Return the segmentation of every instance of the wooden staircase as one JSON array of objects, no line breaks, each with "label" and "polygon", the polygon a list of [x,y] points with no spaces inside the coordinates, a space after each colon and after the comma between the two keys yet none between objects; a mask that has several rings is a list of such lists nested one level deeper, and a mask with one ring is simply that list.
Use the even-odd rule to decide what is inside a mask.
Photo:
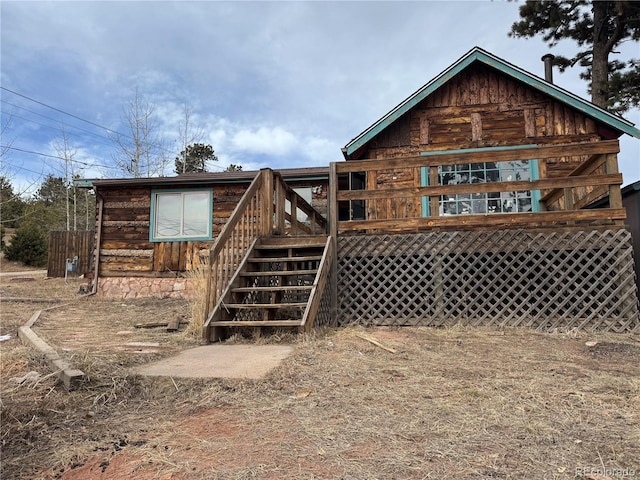
[{"label": "wooden staircase", "polygon": [[313,324],[327,280],[326,268],[321,269],[323,262],[328,263],[327,256],[332,246],[326,235],[308,235],[292,237],[269,237],[259,239],[248,253],[212,312],[207,323],[206,337],[208,341],[217,341],[228,337],[232,330],[238,328],[289,327],[302,331],[310,329]]}]

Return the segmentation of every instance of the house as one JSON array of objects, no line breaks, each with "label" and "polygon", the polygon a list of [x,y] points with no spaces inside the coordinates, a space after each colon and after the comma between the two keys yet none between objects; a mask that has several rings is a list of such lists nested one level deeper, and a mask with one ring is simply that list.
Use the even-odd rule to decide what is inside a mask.
[{"label": "house", "polygon": [[[640,330],[633,266],[632,242],[621,197],[622,176],[617,169],[618,138],[624,133],[640,139],[640,132],[631,123],[497,57],[476,47],[345,145],[342,152],[345,160],[331,163],[321,180],[319,172],[308,172],[306,187],[321,186],[327,202],[317,211],[291,188],[286,174],[264,169],[234,187],[227,207],[216,212],[231,185],[221,177],[100,181],[96,185],[103,214],[98,221],[99,291],[121,293],[139,278],[173,278],[208,254],[207,313],[203,336],[210,341],[224,338],[234,328],[293,327],[306,330],[314,326],[351,324],[441,326],[445,325],[526,326],[545,331],[576,328],[619,332]],[[201,238],[188,236],[173,209],[201,202],[207,206],[207,198],[213,198],[213,224],[189,218]],[[598,208],[585,208],[608,195],[608,204]],[[304,220],[292,213],[302,207]],[[129,278],[115,289],[118,278]]]},{"label": "house", "polygon": [[[256,176],[254,171],[183,174],[175,177],[106,179],[91,181],[97,200],[97,216],[94,269],[98,274],[93,285],[98,294],[113,297],[132,298],[140,296],[183,296],[188,288],[188,273],[198,267],[204,259],[209,257],[209,249],[224,227],[233,211]],[[319,219],[326,214],[328,179],[328,167],[283,169],[276,174],[287,181],[286,185],[300,195],[300,201],[317,210]],[[299,223],[303,228],[306,214]]]},{"label": "house", "polygon": [[[474,48],[348,143],[342,151],[347,162],[331,164],[330,207],[335,209],[330,231],[337,241],[337,323],[358,322],[374,324],[449,325],[457,323],[499,326],[524,325],[547,331],[557,328],[583,328],[622,331],[638,329],[638,303],[633,280],[631,236],[624,226],[626,215],[619,192],[622,179],[617,167],[618,139],[624,133],[640,139],[640,131],[630,123],[479,48]],[[607,208],[589,209],[584,208],[607,194],[610,199]]]}]

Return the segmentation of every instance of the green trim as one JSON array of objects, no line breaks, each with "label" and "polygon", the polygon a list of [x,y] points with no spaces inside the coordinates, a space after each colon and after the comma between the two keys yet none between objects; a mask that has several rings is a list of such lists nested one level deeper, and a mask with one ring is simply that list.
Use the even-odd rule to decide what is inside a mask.
[{"label": "green trim", "polygon": [[496,69],[506,75],[518,80],[558,101],[570,106],[590,117],[618,131],[640,139],[640,132],[632,122],[612,114],[600,108],[570,92],[547,82],[477,47],[476,46],[456,62],[397,106],[367,129],[348,143],[343,149],[344,159],[349,159],[351,155],[371,140],[382,131],[447,82],[467,68],[476,61]]},{"label": "green trim", "polygon": [[[213,194],[212,189],[152,189],[151,194],[149,233],[149,242],[191,241],[207,241],[213,239],[212,227],[213,221]],[[199,236],[201,237],[191,236],[167,237],[155,237],[156,209],[156,203],[157,195],[168,193],[172,194],[197,193],[208,193],[209,197],[209,222],[208,226],[209,236]]]},{"label": "green trim", "polygon": [[78,188],[93,188],[94,179],[74,179],[73,181],[73,185]]},{"label": "green trim", "polygon": [[441,150],[433,151],[426,151],[420,152],[420,156],[434,156],[451,154],[470,153],[475,153],[495,151],[501,151],[520,150],[525,149],[536,148],[539,146],[536,144],[526,144],[524,145],[498,146],[490,147],[480,147],[464,149]]},{"label": "green trim", "polygon": [[325,176],[305,177],[290,177],[292,178],[287,177],[283,177],[286,183],[287,182],[303,181],[314,180],[328,180],[329,176],[327,175]]},{"label": "green trim", "polygon": [[[423,196],[421,200],[422,202],[422,217],[429,217],[430,215],[429,200],[429,196]],[[429,186],[429,176],[428,167],[421,167],[421,187]]]},{"label": "green trim", "polygon": [[[540,202],[541,195],[540,194],[540,190],[531,190],[531,197],[532,211],[537,213],[541,211]],[[529,159],[529,164],[531,180],[539,180],[539,165],[537,159]]]},{"label": "green trim", "polygon": [[[531,196],[532,212],[541,212],[540,203],[540,190],[530,190]],[[539,180],[539,174],[538,159],[532,159],[528,161],[530,174],[530,180]],[[422,210],[422,217],[430,217],[430,211],[429,196],[421,196]],[[421,183],[421,187],[429,186],[429,167],[420,167]],[[527,146],[507,147],[490,147],[486,150],[500,150],[511,149],[515,150],[519,148],[529,148],[532,146],[528,145]],[[496,163],[505,163],[509,160],[504,160]],[[480,162],[486,165],[487,162]],[[438,151],[433,154],[437,155]]]}]

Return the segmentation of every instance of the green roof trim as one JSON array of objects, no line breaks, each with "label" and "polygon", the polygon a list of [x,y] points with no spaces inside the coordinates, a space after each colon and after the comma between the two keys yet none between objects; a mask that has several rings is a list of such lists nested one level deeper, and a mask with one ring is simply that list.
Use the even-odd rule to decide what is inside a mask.
[{"label": "green roof trim", "polygon": [[420,152],[420,156],[433,156],[453,154],[463,153],[501,151],[518,150],[535,148],[539,145],[536,144],[526,144],[522,145],[510,145],[504,146],[482,147],[467,149],[437,150],[439,151],[426,151]]},{"label": "green roof trim", "polygon": [[93,188],[93,184],[95,180],[96,179],[74,179],[73,182],[74,186],[78,188],[86,188],[88,189]]},{"label": "green roof trim", "polygon": [[568,105],[588,116],[618,131],[640,139],[640,130],[634,127],[633,123],[621,117],[614,115],[584,99],[572,93],[546,81],[489,53],[479,47],[475,47],[456,62],[397,106],[351,141],[342,150],[346,160],[354,153],[403,115],[473,63],[477,61],[496,69],[504,74],[520,81],[560,102]]}]

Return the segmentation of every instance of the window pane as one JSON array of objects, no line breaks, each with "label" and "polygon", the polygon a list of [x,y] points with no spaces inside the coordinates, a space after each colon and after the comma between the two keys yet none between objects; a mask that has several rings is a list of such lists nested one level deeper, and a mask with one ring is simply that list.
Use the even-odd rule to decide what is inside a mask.
[{"label": "window pane", "polygon": [[157,194],[156,199],[155,237],[175,237],[180,235],[181,217],[181,194]]},{"label": "window pane", "polygon": [[210,197],[208,192],[184,193],[184,217],[183,236],[196,236],[200,237],[209,236],[210,211],[209,202]]}]

